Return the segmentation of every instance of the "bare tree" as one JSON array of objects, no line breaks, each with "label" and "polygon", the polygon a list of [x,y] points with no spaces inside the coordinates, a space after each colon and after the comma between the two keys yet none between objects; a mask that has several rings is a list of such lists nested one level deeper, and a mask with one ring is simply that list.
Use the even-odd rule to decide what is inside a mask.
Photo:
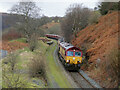
[{"label": "bare tree", "polygon": [[34,31],[35,33],[36,31],[39,27],[39,23],[36,23],[37,20],[35,19],[38,18],[40,15],[40,11],[41,9],[40,8],[36,6],[35,2],[30,1],[28,2],[21,2],[23,1],[20,2],[12,7],[10,11],[12,12],[10,13],[16,13],[22,15],[23,16],[22,20],[23,18],[22,23],[19,23],[20,28],[19,28],[23,33],[27,39],[28,42],[30,38]]},{"label": "bare tree", "polygon": [[65,17],[61,25],[62,27],[63,32],[65,35],[66,40],[69,41],[70,41],[70,38],[74,32],[75,36],[76,36],[76,33],[81,30],[85,28],[88,24],[88,20],[91,10],[82,6],[82,4],[72,4],[74,5],[69,5],[71,6],[67,9]]},{"label": "bare tree", "polygon": [[40,13],[39,13],[41,9],[40,8],[36,6],[35,2],[33,2],[29,0],[29,2],[24,2],[22,1],[17,3],[19,4],[13,5],[13,6],[10,11],[13,13],[17,13],[18,14],[24,15],[26,20],[28,20],[29,17],[38,17]]},{"label": "bare tree", "polygon": [[[29,0],[28,2],[22,2],[22,1],[17,4],[12,7],[10,11],[12,12],[10,13],[16,13],[22,16],[22,22],[18,23],[18,24],[17,26],[19,31],[22,32],[22,33],[25,37],[27,40],[25,41],[29,43],[29,45],[32,45],[30,49],[32,51],[35,49],[37,41],[36,39],[38,35],[42,35],[39,33],[41,33],[40,26],[41,25],[39,21],[40,20],[39,16],[40,18],[40,13],[41,9],[40,8],[36,6],[35,2],[33,2]],[[33,37],[34,36],[36,37]]]}]

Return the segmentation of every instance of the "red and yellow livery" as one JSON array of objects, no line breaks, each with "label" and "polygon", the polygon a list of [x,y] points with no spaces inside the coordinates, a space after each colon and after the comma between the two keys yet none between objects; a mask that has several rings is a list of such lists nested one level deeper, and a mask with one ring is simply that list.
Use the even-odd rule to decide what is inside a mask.
[{"label": "red and yellow livery", "polygon": [[68,43],[64,42],[60,42],[58,43],[59,47],[59,54],[62,60],[62,61],[66,67],[72,67],[74,69],[79,69],[80,67],[81,62],[82,64],[82,51],[78,48]]}]

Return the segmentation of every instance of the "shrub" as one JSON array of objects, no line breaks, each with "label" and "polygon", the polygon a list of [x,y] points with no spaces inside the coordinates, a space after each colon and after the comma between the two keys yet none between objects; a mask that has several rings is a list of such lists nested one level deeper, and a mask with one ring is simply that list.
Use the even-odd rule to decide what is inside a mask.
[{"label": "shrub", "polygon": [[12,73],[8,75],[7,73],[9,73],[3,70],[2,77],[2,87],[5,88],[23,88],[27,87],[27,85],[28,81],[24,78],[26,77],[22,78],[24,77],[20,75],[22,74],[16,74]]},{"label": "shrub", "polygon": [[88,60],[89,59],[85,58],[85,55],[82,60],[83,60],[82,63],[81,69],[83,70],[87,70],[89,66]]},{"label": "shrub", "polygon": [[88,20],[88,24],[90,25],[96,23],[98,23],[98,19],[101,15],[100,14],[98,11],[95,11],[91,12],[91,14]]},{"label": "shrub", "polygon": [[28,65],[29,69],[29,75],[32,77],[40,77],[43,78],[47,83],[46,74],[46,69],[45,64],[45,60],[42,54],[40,53],[38,54],[36,54]]},{"label": "shrub", "polygon": [[31,51],[34,51],[35,47],[36,49],[37,43],[37,37],[34,33],[29,40],[29,47]]},{"label": "shrub", "polygon": [[87,50],[91,47],[91,43],[89,42],[88,44],[87,40],[82,46],[81,44],[81,49],[83,52],[83,62],[82,69],[87,70],[89,66],[89,61],[88,63],[89,57],[89,56],[87,52]]},{"label": "shrub", "polygon": [[16,67],[17,61],[18,52],[14,53],[10,53],[6,60],[5,60],[2,62],[9,65],[9,68],[8,68],[10,72],[14,72]]}]

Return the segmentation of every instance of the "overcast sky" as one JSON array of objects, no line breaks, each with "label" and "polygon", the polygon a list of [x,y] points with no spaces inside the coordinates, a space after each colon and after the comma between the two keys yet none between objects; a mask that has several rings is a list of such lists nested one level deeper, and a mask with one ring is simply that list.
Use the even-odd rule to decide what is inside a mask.
[{"label": "overcast sky", "polygon": [[[46,15],[47,16],[64,16],[65,14],[66,9],[68,8],[70,4],[78,3],[79,4],[83,3],[83,6],[93,9],[94,9],[94,6],[95,8],[100,0],[90,0],[92,1],[88,0],[33,0],[31,1],[35,1],[37,6],[39,6],[42,10],[42,14]],[[8,12],[9,9],[20,0],[0,0],[0,12]]]}]

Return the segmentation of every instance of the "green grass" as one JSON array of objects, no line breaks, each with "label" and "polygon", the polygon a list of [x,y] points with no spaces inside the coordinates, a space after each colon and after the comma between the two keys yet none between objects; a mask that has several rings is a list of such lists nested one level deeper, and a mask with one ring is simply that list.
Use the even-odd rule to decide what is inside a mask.
[{"label": "green grass", "polygon": [[[56,66],[55,62],[54,62],[54,57],[53,57],[54,50],[56,49],[56,41],[53,42],[55,43],[55,46],[54,46],[53,45],[49,47],[48,52],[46,53],[47,54],[47,64],[48,64],[48,67],[50,71],[49,72],[48,75],[50,75],[48,76],[49,78],[50,83],[52,83],[53,79],[59,85],[60,88],[73,88],[71,86],[67,79],[66,79],[65,75],[62,73],[62,70],[60,68]],[[50,87],[53,87],[52,84],[50,85]],[[52,76],[50,77],[50,76]],[[52,77],[52,78],[51,78]]]},{"label": "green grass", "polygon": [[37,49],[34,50],[34,53],[42,53],[44,56],[48,47],[48,45],[42,41],[40,41],[42,40],[38,41]]},{"label": "green grass", "polygon": [[18,39],[9,41],[11,42],[18,41],[19,42],[26,43],[26,38],[20,38]]},{"label": "green grass", "polygon": [[21,53],[27,51],[27,52],[31,52],[29,48],[30,47],[25,47],[22,49],[16,50],[20,52],[18,53]]},{"label": "green grass", "polygon": [[[47,87],[49,88],[52,87],[50,88],[54,88],[53,82],[54,82],[61,88],[71,88],[71,85],[70,84],[63,73],[62,74],[62,70],[57,66],[56,65],[55,61],[54,63],[54,58],[53,54],[55,49],[56,49],[57,43],[58,42],[54,41],[54,44],[49,46],[50,45],[48,45],[42,41],[40,40],[38,43],[36,51],[35,49],[34,52],[31,52],[29,48],[27,47],[26,47],[23,49],[17,50],[18,53],[19,51],[19,55],[17,57],[17,65],[16,63],[17,68],[15,68],[19,71],[19,70],[28,70],[28,66],[27,66],[30,62],[31,57],[33,57],[36,53],[41,52],[44,58],[45,56],[46,58],[46,63],[48,64],[46,64],[48,81],[51,84]],[[20,79],[24,85],[25,82],[26,84],[27,85],[23,88],[44,88],[46,87],[44,83],[44,81],[39,78],[32,78],[28,76],[30,74],[22,73]],[[6,68],[9,68],[9,64],[4,64],[3,62],[3,66],[7,69],[7,73],[9,77],[10,73],[8,69]],[[38,80],[36,81],[40,82],[40,85],[36,85],[38,84],[33,83],[33,80]],[[17,39],[17,41],[20,41],[22,42],[26,39]],[[16,75],[20,75],[19,74],[19,72],[18,73],[18,74],[14,74],[15,75],[14,79],[18,76]],[[4,85],[3,83],[3,87],[7,87]],[[12,81],[13,83],[15,82],[13,81]],[[16,53],[15,51],[14,53]],[[3,61],[5,61],[4,59]]]},{"label": "green grass", "polygon": [[[33,80],[37,80],[37,77],[36,79],[34,78],[30,78],[28,73],[24,73],[24,72],[28,71],[28,66],[27,66],[30,62],[31,57],[33,57],[34,53],[35,52],[31,52],[28,47],[23,48],[25,49],[18,50],[15,52],[14,53],[20,52],[19,53],[16,59],[17,61],[17,63],[15,67],[16,67],[16,69],[17,73],[14,73],[14,76],[9,70],[10,64],[8,63],[9,64],[5,64],[3,63],[3,68],[6,68],[6,74],[10,81],[11,81],[10,84],[11,82],[14,87],[15,83],[15,79],[16,81],[19,74],[20,76],[19,80],[21,81],[21,84],[25,84],[26,85],[21,88],[39,88],[46,87],[43,85],[43,81],[39,79],[39,82],[41,82],[41,85],[36,85],[38,84],[33,83]],[[2,87],[5,88],[7,88],[6,84],[2,82],[3,83]],[[5,60],[4,58],[2,62],[5,62],[7,61],[7,57]],[[22,73],[20,72],[21,70],[22,72]]]}]

